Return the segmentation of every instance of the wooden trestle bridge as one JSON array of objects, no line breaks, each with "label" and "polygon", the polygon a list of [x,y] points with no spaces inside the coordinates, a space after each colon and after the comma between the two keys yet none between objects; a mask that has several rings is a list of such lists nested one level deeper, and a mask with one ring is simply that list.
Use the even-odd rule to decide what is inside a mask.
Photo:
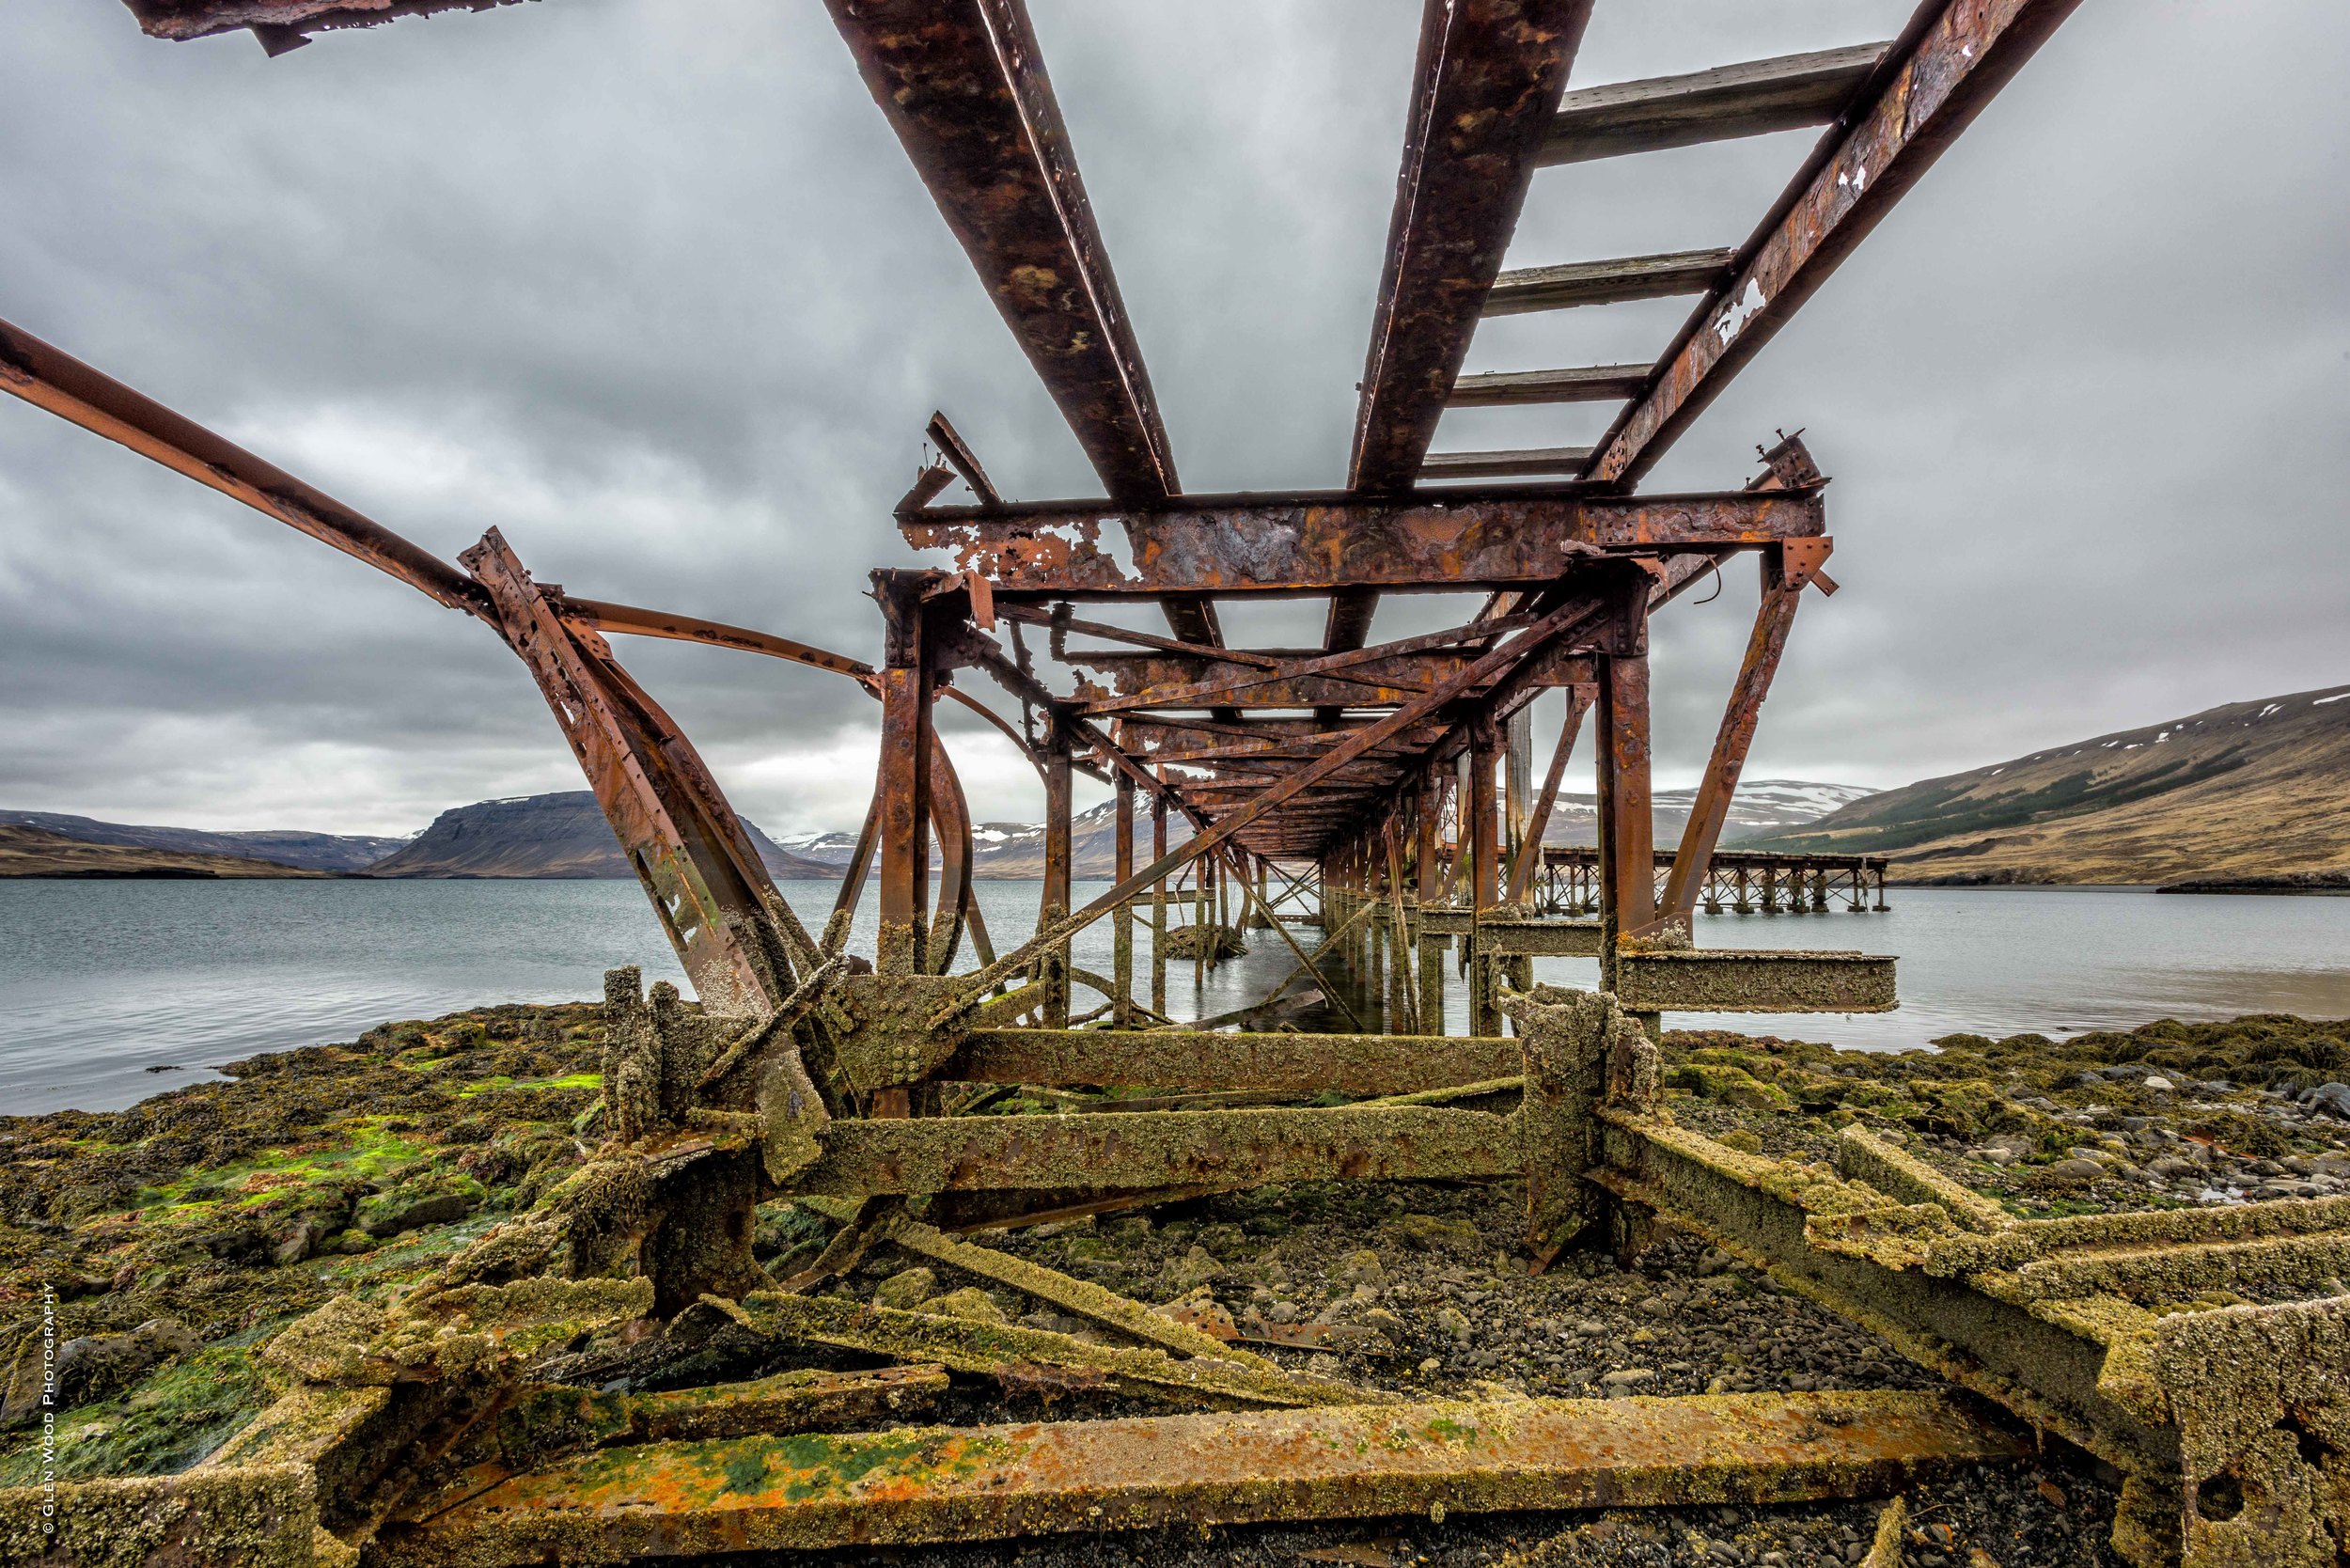
[{"label": "wooden trestle bridge", "polygon": [[[2052,1437],[2088,1448],[2128,1478],[2118,1544],[2138,1562],[2332,1563],[2345,1527],[2344,1320],[2322,1300],[2230,1313],[2145,1307],[2148,1246],[2200,1280],[2259,1266],[2272,1301],[2342,1271],[2342,1217],[2323,1203],[2021,1224],[1865,1133],[1846,1136],[1836,1176],[1739,1152],[1675,1125],[1659,1100],[1656,1020],[1669,1011],[1889,1009],[1893,961],[1857,953],[1719,951],[1691,943],[1692,914],[1723,891],[1717,840],[1785,641],[1808,593],[1832,593],[1827,480],[1794,435],[1731,489],[1651,494],[1643,478],[2058,27],[2075,0],[1926,0],[1892,39],[1653,81],[1570,86],[1591,0],[1427,0],[1384,271],[1342,482],[1310,494],[1186,494],[1022,0],[828,0],[851,58],[1100,478],[1100,496],[1009,501],[943,416],[896,525],[938,568],[874,572],[874,656],[553,588],[494,530],[454,564],[27,333],[0,325],[0,386],[394,575],[506,642],[536,679],[698,993],[698,1012],[617,973],[607,999],[603,1144],[579,1176],[388,1309],[348,1300],[304,1319],[271,1346],[289,1402],[189,1475],[0,1495],[0,1558],[47,1562],[562,1562],[1221,1520],[1847,1495],[2019,1451],[2010,1431],[1927,1395],[1417,1406],[1306,1376],[948,1232],[1281,1181],[1523,1179],[1530,1266],[1660,1217],[1704,1233]],[[847,950],[862,871],[812,924],[776,892],[713,772],[614,648],[646,635],[780,658],[856,682],[880,704],[882,749],[865,835],[882,913],[873,952]],[[1180,873],[1196,900],[1254,910],[1318,887],[1315,927],[1261,924],[1311,972],[1348,942],[1383,944],[1396,1034],[1232,1034],[1152,1025],[1135,991],[1134,928]],[[1500,269],[1537,168],[1806,125],[1824,130],[1747,237],[1719,248]],[[1692,812],[1658,885],[1651,823],[1651,622],[1691,588],[1741,562],[1761,578],[1760,607]],[[972,818],[934,718],[942,700],[982,713],[1036,764],[1049,803],[1045,911],[1034,932],[992,941],[971,895]],[[546,1386],[537,1355],[634,1320],[922,1364],[888,1373],[799,1372],[670,1398]],[[883,1421],[917,1383],[1006,1365],[1058,1367],[1070,1382],[1242,1413],[776,1440],[815,1409]],[[1129,1349],[857,1306],[806,1293],[885,1240],[1087,1314]],[[1462,375],[1480,318],[1679,295],[1692,309],[1653,361]],[[128,0],[149,33],[180,39],[247,28],[274,55],[329,30],[494,0]],[[1432,454],[1449,406],[1614,403],[1591,448]],[[832,1209],[843,1227],[814,1270],[777,1281],[750,1254],[752,1206],[780,1197]],[[1543,816],[1587,723],[1596,760],[1599,841],[1588,857],[1504,853],[1543,839]],[[1073,908],[1070,789],[1081,771],[1115,787],[1116,886]],[[1223,635],[1219,604],[1302,596],[1328,604],[1318,649],[1240,648]],[[981,1115],[988,1085],[1150,1087],[1176,1110]],[[1505,833],[1496,775],[1548,690],[1567,706],[1528,822]],[[1444,631],[1373,640],[1386,596],[1471,590],[1481,606]],[[1443,1036],[1431,955],[1449,938],[1469,943],[1471,1033]],[[1546,952],[1596,956],[1600,994],[1531,988],[1526,965]],[[1114,974],[1078,973],[1070,938],[1114,919]],[[1165,630],[1140,632],[1095,607],[1153,607]]]}]

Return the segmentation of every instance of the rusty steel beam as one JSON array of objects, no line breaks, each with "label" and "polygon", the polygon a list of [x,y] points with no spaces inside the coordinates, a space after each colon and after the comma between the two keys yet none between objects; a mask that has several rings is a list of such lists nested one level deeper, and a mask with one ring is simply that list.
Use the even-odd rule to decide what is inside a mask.
[{"label": "rusty steel beam", "polygon": [[[620,668],[599,635],[565,621],[554,599],[540,588],[495,529],[462,557],[494,607],[502,635],[531,669],[708,1013],[761,1018],[776,1011],[791,989],[792,964],[811,951],[731,808],[682,730]],[[781,951],[782,940],[792,941],[796,953]]]},{"label": "rusty steel beam", "polygon": [[1459,1402],[895,1431],[636,1447],[568,1461],[392,1526],[376,1545],[385,1568],[539,1561],[632,1561],[659,1557],[996,1539],[1044,1533],[1494,1511],[1801,1501],[1881,1495],[1982,1465],[2022,1463],[2029,1445],[1943,1395],[1874,1391],[1596,1401]]},{"label": "rusty steel beam", "polygon": [[885,973],[913,974],[926,971],[929,873],[928,838],[932,812],[930,763],[933,745],[933,671],[926,590],[930,572],[878,571],[872,573],[874,595],[883,610],[886,648],[885,666],[879,677],[884,711],[876,792],[879,828],[877,967]]},{"label": "rusty steel beam", "polygon": [[1180,490],[1167,440],[1025,7],[1016,0],[827,0],[866,83],[1008,324],[1112,496],[1135,501],[1162,498]]},{"label": "rusty steel beam", "polygon": [[1484,372],[1459,377],[1448,398],[1449,407],[1516,406],[1620,400],[1642,391],[1653,367],[1645,362],[1527,371]]},{"label": "rusty steel beam", "polygon": [[1705,298],[1659,363],[1648,391],[1618,417],[1585,473],[1595,480],[1630,486],[1645,475],[1684,430],[1800,307],[2078,4],[2078,0],[1929,0],[1873,71],[1840,121],[1843,134],[1827,136],[1743,248],[1735,270]]},{"label": "rusty steel beam", "polygon": [[1702,292],[1717,282],[1737,259],[1734,248],[1719,247],[1505,271],[1486,295],[1482,314],[1489,318]]},{"label": "rusty steel beam", "polygon": [[1590,0],[1428,0],[1423,14],[1411,109],[1350,462],[1349,489],[1363,493],[1398,493],[1412,487],[1466,351],[1484,296],[1499,269],[1533,172],[1535,155],[1556,109],[1591,8]]},{"label": "rusty steel beam", "polygon": [[[958,570],[988,579],[997,593],[1101,600],[1175,593],[1294,596],[1364,588],[1432,591],[1550,584],[1594,553],[1672,554],[1741,550],[1825,532],[1824,505],[1817,490],[1719,493],[1646,497],[1465,494],[1397,501],[1251,497],[1191,500],[1148,509],[1121,509],[1098,503],[933,510],[900,516],[900,526],[913,547],[952,549]],[[1101,543],[1104,529],[1123,530],[1132,566]]]},{"label": "rusty steel beam", "polygon": [[1792,586],[1777,561],[1764,557],[1762,596],[1754,627],[1675,856],[1661,902],[1662,917],[1691,927],[1697,898],[1730,809],[1776,668],[1783,652],[1805,586],[1799,578]]},{"label": "rusty steel beam", "polygon": [[1537,159],[1544,166],[1674,148],[1829,123],[1866,82],[1890,45],[1878,42],[1747,62],[1681,75],[1624,82],[1580,89],[1564,97]]},{"label": "rusty steel beam", "polygon": [[495,622],[497,618],[480,586],[449,563],[305,482],[16,326],[0,321],[0,389],[129,448],[384,572],[442,604]]}]

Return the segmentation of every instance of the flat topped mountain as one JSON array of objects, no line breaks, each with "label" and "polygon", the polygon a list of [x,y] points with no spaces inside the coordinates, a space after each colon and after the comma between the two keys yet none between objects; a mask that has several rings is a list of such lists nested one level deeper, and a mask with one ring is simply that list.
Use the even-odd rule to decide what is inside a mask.
[{"label": "flat topped mountain", "polygon": [[[592,879],[634,877],[634,871],[591,792],[580,791],[481,802],[444,811],[422,834],[368,870],[370,875],[388,877]],[[752,824],[745,828],[774,877],[837,877],[837,870],[784,851]]]},{"label": "flat topped mountain", "polygon": [[2095,737],[1974,771],[1927,780],[1856,802],[1812,824],[1747,841],[1751,848],[1892,854],[1897,877],[1970,883],[2155,883],[2350,872],[2350,685],[2224,706],[2164,724]]}]

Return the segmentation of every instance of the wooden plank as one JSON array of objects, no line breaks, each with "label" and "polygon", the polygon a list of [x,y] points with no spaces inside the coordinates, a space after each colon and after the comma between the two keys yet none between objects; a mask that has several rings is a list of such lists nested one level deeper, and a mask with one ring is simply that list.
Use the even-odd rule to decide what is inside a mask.
[{"label": "wooden plank", "polygon": [[823,1154],[792,1180],[792,1193],[821,1196],[913,1195],[964,1190],[1053,1190],[1080,1185],[1114,1190],[1214,1183],[1239,1185],[1346,1179],[1465,1179],[1512,1174],[1524,1159],[1508,1120],[1480,1112],[1413,1107],[1393,1109],[1283,1109],[835,1121],[825,1131]]},{"label": "wooden plank", "polygon": [[1890,45],[1879,42],[1747,62],[1684,74],[1623,82],[1576,90],[1564,96],[1538,157],[1544,167],[1828,123],[1861,87]]},{"label": "wooden plank", "polygon": [[1521,1067],[1519,1048],[1512,1040],[1372,1034],[1226,1034],[1179,1029],[1124,1033],[1095,1030],[974,1030],[939,1074],[943,1078],[1058,1086],[1136,1086],[1169,1090],[1268,1089],[1308,1095],[1328,1090],[1358,1094],[1386,1094],[1445,1087],[1505,1075]]},{"label": "wooden plank", "polygon": [[1450,407],[1512,406],[1616,400],[1629,398],[1642,391],[1653,368],[1645,362],[1537,370],[1478,373],[1458,378],[1447,400]]},{"label": "wooden plank", "polygon": [[1520,477],[1577,474],[1589,463],[1594,449],[1590,447],[1556,447],[1512,450],[1431,452],[1424,458],[1419,476],[1424,479]]},{"label": "wooden plank", "polygon": [[1738,254],[1729,246],[1504,271],[1486,296],[1481,315],[1489,318],[1700,292],[1719,282]]},{"label": "wooden plank", "polygon": [[1617,955],[1616,993],[1624,1008],[1635,1011],[1777,1012],[1880,1012],[1897,1009],[1894,958],[1849,952],[1692,949]]}]

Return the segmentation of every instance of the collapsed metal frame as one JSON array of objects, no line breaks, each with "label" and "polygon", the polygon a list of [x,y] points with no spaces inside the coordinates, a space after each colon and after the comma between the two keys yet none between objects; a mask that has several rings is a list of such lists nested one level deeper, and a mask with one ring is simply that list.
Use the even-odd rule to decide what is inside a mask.
[{"label": "collapsed metal frame", "polygon": [[[530,667],[701,999],[698,1016],[618,975],[607,995],[606,1144],[582,1176],[388,1314],[344,1303],[303,1320],[271,1350],[297,1389],[194,1479],[86,1488],[102,1528],[66,1560],[499,1561],[923,1539],[1189,1518],[1337,1517],[1410,1507],[1841,1495],[2015,1450],[1957,1412],[1868,1397],[1847,1411],[1739,1405],[1735,1422],[1795,1421],[1747,1444],[1710,1428],[1724,1402],[1653,1401],[1624,1432],[1587,1405],[1385,1410],[940,1234],[1278,1180],[1524,1176],[1535,1267],[1579,1239],[1635,1240],[1651,1215],[1704,1233],[2009,1409],[2122,1466],[2131,1485],[2119,1542],[2139,1562],[2327,1561],[2350,1517],[2350,1341],[2336,1303],[2218,1313],[2174,1310],[2181,1278],[2311,1285],[2342,1269],[2339,1204],[2022,1226],[1887,1145],[1850,1132],[1833,1177],[1744,1154],[1674,1126],[1657,1100],[1656,1016],[1674,1008],[1841,1011],[1891,1005],[1891,961],[1849,954],[1703,952],[1685,934],[1802,590],[1829,590],[1823,477],[1794,436],[1737,492],[1639,496],[1636,483],[2073,8],[2074,0],[1928,0],[1889,43],[1567,92],[1590,0],[1430,0],[1346,488],[1332,493],[1186,496],[1020,0],[830,0],[859,71],[1105,486],[1102,499],[1009,504],[943,415],[925,432],[939,450],[896,513],[910,543],[955,551],[955,571],[875,572],[885,654],[870,665],[764,632],[572,596],[538,582],[494,529],[455,566],[17,328],[0,325],[0,385],[352,555],[490,625]],[[856,1446],[779,1478],[686,1447],[901,1408],[936,1371],[748,1386],[684,1403],[532,1388],[528,1356],[622,1318],[701,1313],[751,1334],[982,1369],[1037,1364],[1090,1386],[1299,1410],[1286,1426],[1185,1428],[1184,1443],[1248,1457],[1237,1471],[1120,1477],[1134,1451],[1166,1454],[1175,1430],[1073,1422],[1024,1470],[998,1433],[937,1429],[896,1474]],[[610,649],[616,635],[670,637],[779,657],[855,680],[882,704],[874,801],[837,907],[812,934],[775,888],[710,770]],[[1738,247],[1500,273],[1501,259],[1537,166],[1816,123],[1828,129],[1760,227]],[[1220,928],[1234,894],[1317,980],[1325,956],[1386,976],[1387,1011],[1425,1033],[1235,1036],[1164,1026],[1164,981],[1135,1000],[1133,907],[1146,895],[1163,934],[1170,877],[1189,873],[1198,928]],[[1736,554],[1760,558],[1762,604],[1689,823],[1659,889],[1649,819],[1649,618]],[[1048,800],[1044,912],[1028,940],[997,953],[971,896],[971,820],[934,715],[943,698],[982,714],[1037,765]],[[1155,1347],[1107,1356],[1042,1333],[975,1343],[945,1323],[796,1295],[885,1239],[1001,1278]],[[1700,304],[1654,364],[1462,376],[1480,317],[1684,294]],[[1595,731],[1600,805],[1596,923],[1533,917],[1544,816],[1587,713]],[[497,0],[130,0],[157,37],[249,28],[275,55],[325,29]],[[1594,448],[1431,455],[1446,407],[1603,400],[1623,406]],[[1147,1086],[1218,1107],[1014,1119],[964,1115],[964,1085]],[[776,1282],[749,1255],[750,1208],[771,1197],[845,1201],[843,1230],[813,1271]],[[1073,909],[1071,779],[1082,768],[1116,789],[1116,886]],[[1229,647],[1217,599],[1326,596],[1320,651]],[[1381,594],[1485,591],[1478,616],[1449,632],[1369,643]],[[1470,1035],[1441,1033],[1441,950],[1457,940],[1472,981]],[[1543,788],[1533,789],[1528,704],[1553,687],[1569,699]],[[1597,955],[1599,996],[1532,987],[1532,956]],[[1502,1469],[1417,1450],[1461,1422],[1503,1435]],[[1297,1456],[1346,1433],[1398,1457],[1318,1475]],[[1114,976],[1075,970],[1071,937],[1115,916]],[[1087,602],[1158,606],[1167,636],[1076,619]],[[870,858],[882,917],[870,964],[846,951]],[[1034,716],[1016,726],[954,683],[981,671]],[[1229,1109],[1230,1098],[1335,1091],[1369,1104]],[[1662,1463],[1592,1465],[1590,1446],[1641,1435]],[[1307,953],[1280,909],[1310,886],[1324,938]],[[1020,627],[1044,629],[1071,691],[1035,674]],[[1104,991],[1108,1028],[1073,1027],[1073,983]],[[1462,1088],[1519,1094],[1508,1115],[1446,1103]],[[1693,1442],[1723,1462],[1701,1477],[1666,1475]],[[1136,801],[1152,810],[1151,860],[1135,866]],[[0,1497],[0,1531],[22,1529],[21,1499]],[[959,477],[975,504],[933,504]],[[2248,1381],[2244,1358],[2291,1351]]]}]

